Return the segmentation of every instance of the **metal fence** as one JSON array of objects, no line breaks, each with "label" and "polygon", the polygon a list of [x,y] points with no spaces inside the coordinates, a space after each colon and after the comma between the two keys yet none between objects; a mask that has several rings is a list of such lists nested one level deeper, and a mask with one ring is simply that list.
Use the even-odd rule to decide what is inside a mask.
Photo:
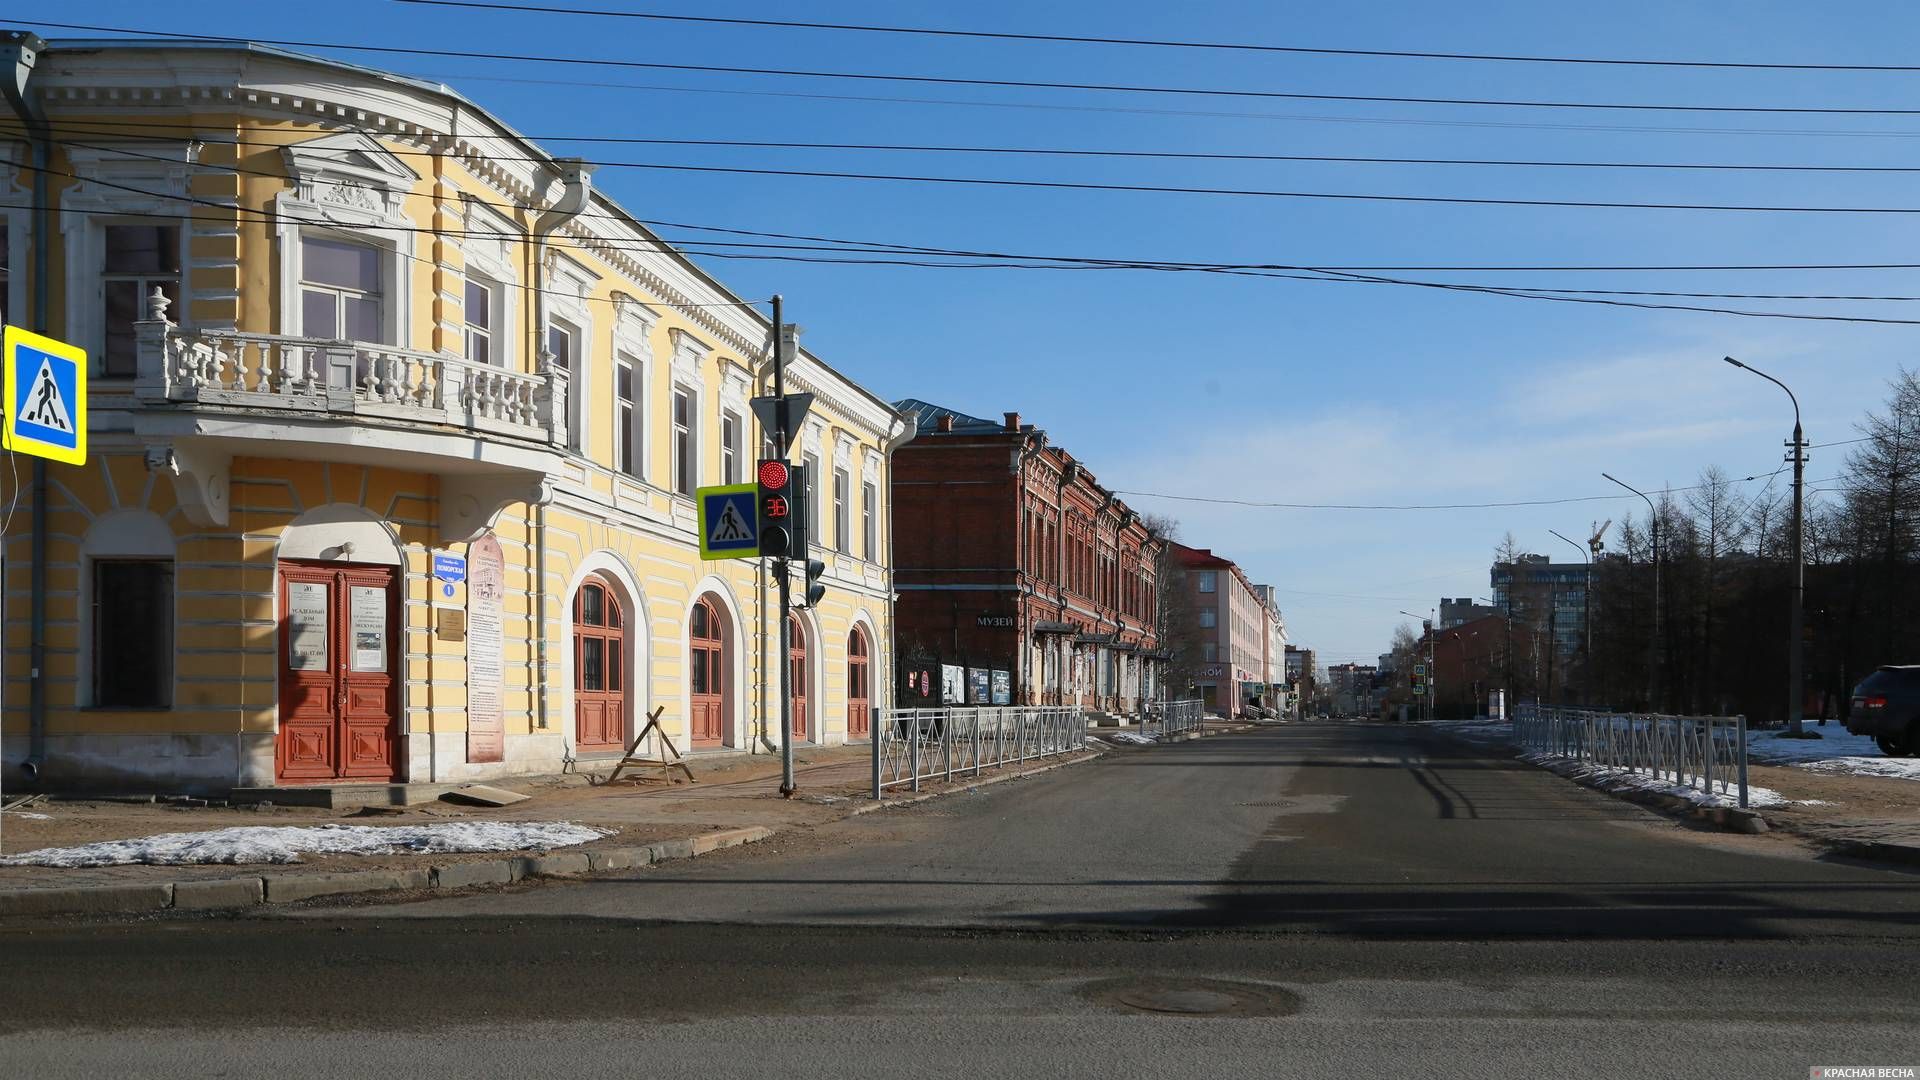
[{"label": "metal fence", "polygon": [[1614,712],[1521,704],[1516,709],[1513,724],[1513,741],[1528,750],[1645,776],[1714,795],[1737,796],[1739,807],[1748,807],[1746,718],[1742,716],[1681,716]]},{"label": "metal fence", "polygon": [[1149,702],[1144,705],[1141,724],[1142,734],[1159,736],[1198,730],[1204,717],[1203,703],[1201,699],[1184,699],[1186,700]]},{"label": "metal fence", "polygon": [[977,706],[876,710],[872,746],[873,798],[880,799],[887,788],[906,786],[917,792],[923,780],[950,780],[955,776],[977,776],[986,768],[1084,749],[1086,722],[1084,711],[1076,706]]}]

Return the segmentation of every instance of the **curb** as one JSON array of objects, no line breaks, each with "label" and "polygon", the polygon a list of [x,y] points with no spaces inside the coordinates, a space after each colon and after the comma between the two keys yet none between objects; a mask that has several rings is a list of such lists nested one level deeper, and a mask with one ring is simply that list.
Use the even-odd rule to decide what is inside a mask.
[{"label": "curb", "polygon": [[319,897],[428,889],[448,891],[538,878],[571,877],[645,866],[766,840],[775,832],[766,826],[745,826],[631,847],[510,856],[498,859],[457,862],[396,871],[361,871],[315,874],[284,873],[173,882],[63,888],[0,890],[0,916],[231,910],[296,902]]},{"label": "curb", "polygon": [[1756,810],[1731,807],[1701,805],[1682,796],[1630,788],[1612,788],[1579,773],[1584,766],[1570,762],[1537,762],[1530,763],[1589,789],[1677,817],[1687,817],[1734,832],[1745,834],[1761,834],[1769,831],[1769,824],[1763,815]]},{"label": "curb", "polygon": [[1856,858],[1897,863],[1907,865],[1920,866],[1920,846],[1879,841],[1842,841],[1829,841],[1830,850],[1835,854]]},{"label": "curb", "polygon": [[944,796],[969,791],[1015,779],[1040,775],[1058,769],[1091,761],[1103,756],[1104,751],[1088,751],[1084,756],[1056,762],[1028,770],[985,777],[964,786],[933,792],[925,792],[907,797],[868,802],[851,810],[845,817],[851,818],[878,811],[913,805]]}]

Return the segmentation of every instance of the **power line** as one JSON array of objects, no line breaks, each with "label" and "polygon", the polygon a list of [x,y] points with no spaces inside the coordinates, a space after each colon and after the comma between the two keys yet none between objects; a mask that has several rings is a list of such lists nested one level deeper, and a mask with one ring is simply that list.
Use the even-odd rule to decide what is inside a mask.
[{"label": "power line", "polygon": [[1558,64],[1765,70],[1884,72],[1920,72],[1920,66],[1637,59],[1467,53],[1290,46],[1251,43],[1005,32],[690,15],[467,0],[399,0],[416,5],[553,14],[597,16],[657,21],[998,40],[1359,57]]},{"label": "power line", "polygon": [[[1340,192],[1303,192],[1274,190],[1007,179],[712,166],[650,162],[601,160],[590,164],[636,169],[925,183],[930,184],[1254,197],[1448,204],[1456,205],[1780,213],[1920,215],[1920,207],[1847,207],[1592,201],[1404,195]],[[229,138],[200,140],[211,144],[264,146],[280,149],[287,143]],[[433,151],[390,149],[397,156],[438,157]],[[487,157],[493,161],[543,162],[551,159],[532,157]],[[278,173],[258,173],[277,178]]]},{"label": "power line", "polygon": [[[1446,283],[1318,270],[1311,267],[1295,268],[1317,276],[1288,273],[1195,267],[1178,272],[1214,272],[1232,275],[1321,281],[1336,280],[1477,293],[1523,299],[1655,310],[1673,310],[1723,314],[1742,317],[1887,325],[1920,325],[1920,320],[1881,317],[1762,311],[1582,296],[1564,296],[1461,283]],[[950,269],[961,264],[904,259],[859,259],[708,251],[700,253],[715,258],[823,264],[908,265]],[[272,212],[123,185],[60,170],[44,169],[22,164],[20,168],[76,179],[85,179],[105,187],[278,221],[280,217]],[[442,235],[484,235],[515,240],[523,239],[517,234],[381,224],[363,226],[369,230]],[[999,268],[1042,269],[1054,268],[1029,263],[997,264]],[[650,252],[671,251],[662,240],[657,246],[639,249]],[[1161,269],[1151,264],[1136,264],[1135,269]],[[572,248],[594,253],[593,246]]]},{"label": "power line", "polygon": [[[1302,269],[1271,264],[1238,264],[1088,259],[1083,257],[1053,256],[942,249],[823,237],[807,237],[674,223],[650,222],[702,231],[814,240],[819,244],[748,244],[714,241],[661,240],[647,251],[670,250],[670,244],[689,250],[728,247],[845,252],[904,251],[952,258],[1009,259],[1045,264],[1072,263],[1079,265],[1033,265],[1033,269],[1104,269],[1115,270],[1272,271]],[[1546,293],[1570,295],[1826,301],[1920,302],[1920,296],[1903,295],[1694,292],[1667,290],[1581,289],[1531,285],[1490,285],[1481,283],[1469,287],[1503,293]],[[1336,280],[1354,283],[1401,283],[1396,281],[1370,282],[1358,276],[1314,267],[1311,276],[1289,273],[1264,273],[1255,276],[1283,277],[1295,280]],[[64,145],[162,162],[172,159],[119,147],[99,146],[72,140],[54,140]],[[1022,268],[1003,263],[912,262],[905,265],[965,268]],[[236,166],[201,164],[201,168],[283,179],[279,173]],[[521,203],[501,204],[476,200],[496,209],[533,209]],[[579,216],[628,221],[623,215],[583,213]],[[283,146],[279,143],[232,140],[231,144]],[[699,251],[714,257],[744,257],[725,252]],[[434,156],[426,151],[394,151],[422,156]],[[490,232],[481,234],[505,238],[510,234]]]},{"label": "power line", "polygon": [[702,87],[444,73],[418,73],[421,78],[639,91],[864,103],[903,104],[1164,117],[1189,117],[1342,124],[1691,135],[1780,136],[1835,138],[1920,138],[1920,132],[1840,129],[1747,128],[1526,122],[1395,117],[1366,117],[1212,110],[1072,105],[1036,102],[1013,102],[902,96],[837,94]]},{"label": "power line", "polygon": [[[1474,503],[1440,504],[1357,504],[1276,502],[1174,494],[1115,488],[1114,494],[1165,499],[1177,501],[1268,509],[1313,510],[1416,511],[1433,510],[1495,509],[1631,499],[1637,496],[1605,494],[1590,496]],[[1701,489],[1710,485],[1696,484],[1662,489],[1662,495]],[[1773,474],[1756,474],[1723,483],[1745,483],[1779,474],[1777,469]],[[1830,477],[1809,483],[1824,483],[1845,477]]]},{"label": "power line", "polygon": [[[744,149],[778,149],[902,153],[963,154],[997,156],[1082,157],[1105,159],[1173,160],[1240,162],[1420,165],[1608,170],[1892,174],[1920,173],[1920,166],[1678,162],[1585,161],[1573,160],[1441,158],[1133,150],[1082,148],[757,140],[735,139],[595,136],[539,134],[476,135],[463,136],[472,141],[582,143]],[[488,154],[491,160],[502,162],[548,162],[551,156]],[[583,159],[587,165],[618,167],[647,164],[615,159]],[[55,121],[57,127],[88,123]],[[96,126],[112,127],[111,121]]]},{"label": "power line", "polygon": [[188,40],[418,56],[445,57],[519,63],[539,63],[817,79],[1153,95],[1431,105],[1508,108],[1799,115],[1906,116],[1920,115],[1920,109],[1842,107],[1691,105],[1335,94],[1282,91],[1063,82],[863,72],[843,72],[542,55],[263,38],[243,38],[121,27],[36,21],[29,24],[54,28]]}]

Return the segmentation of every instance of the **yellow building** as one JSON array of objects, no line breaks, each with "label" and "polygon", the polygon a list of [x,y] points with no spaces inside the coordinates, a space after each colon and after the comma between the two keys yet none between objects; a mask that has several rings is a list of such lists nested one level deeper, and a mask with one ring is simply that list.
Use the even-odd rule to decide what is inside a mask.
[{"label": "yellow building", "polygon": [[[352,782],[441,782],[549,771],[618,753],[654,709],[682,752],[765,752],[778,745],[777,598],[760,560],[702,561],[696,546],[694,488],[750,480],[764,442],[748,400],[769,391],[771,322],[594,190],[585,169],[554,158],[445,86],[258,47],[119,40],[53,43],[39,55],[27,90],[52,123],[50,334],[86,347],[91,361],[90,462],[49,467],[44,724],[31,716],[29,512],[24,491],[5,540],[4,759],[33,763],[45,784],[211,790]],[[795,615],[796,739],[820,745],[864,739],[891,683],[889,453],[914,430],[886,404],[803,349],[789,350],[787,389],[816,396],[790,458],[812,466],[815,549],[827,564],[825,600]],[[22,123],[12,122],[0,156],[0,295],[10,323],[31,326],[29,197],[35,173]]]}]

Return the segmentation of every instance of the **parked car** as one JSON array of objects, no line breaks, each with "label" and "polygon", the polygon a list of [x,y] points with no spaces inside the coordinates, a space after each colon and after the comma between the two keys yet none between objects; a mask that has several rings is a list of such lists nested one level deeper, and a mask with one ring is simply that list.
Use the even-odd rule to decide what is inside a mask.
[{"label": "parked car", "polygon": [[1846,720],[1847,730],[1852,733],[1872,736],[1883,753],[1892,756],[1910,756],[1920,751],[1920,665],[1884,665],[1860,682],[1853,690],[1850,712]]}]

